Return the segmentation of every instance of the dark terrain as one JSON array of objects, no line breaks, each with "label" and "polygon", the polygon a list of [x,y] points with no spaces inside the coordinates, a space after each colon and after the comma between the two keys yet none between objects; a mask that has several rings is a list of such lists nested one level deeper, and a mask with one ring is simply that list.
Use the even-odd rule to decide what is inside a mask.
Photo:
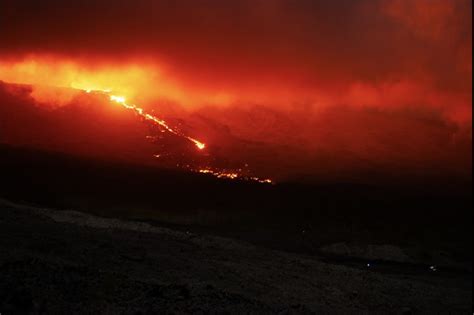
[{"label": "dark terrain", "polygon": [[116,163],[7,146],[0,146],[1,199],[0,226],[1,233],[0,262],[0,310],[1,314],[20,313],[209,313],[305,313],[318,312],[447,313],[472,313],[472,241],[471,182],[456,179],[420,180],[409,183],[345,184],[291,183],[272,185],[217,180],[212,177],[127,164]]},{"label": "dark terrain", "polygon": [[183,232],[123,221],[99,219],[73,212],[58,212],[2,203],[1,221],[0,280],[0,306],[3,314],[32,313],[106,314],[193,313],[227,313],[292,314],[365,312],[388,313],[471,313],[471,283],[467,276],[423,273],[413,274],[380,273],[375,270],[365,270],[321,261],[318,257],[286,253],[223,238]]}]

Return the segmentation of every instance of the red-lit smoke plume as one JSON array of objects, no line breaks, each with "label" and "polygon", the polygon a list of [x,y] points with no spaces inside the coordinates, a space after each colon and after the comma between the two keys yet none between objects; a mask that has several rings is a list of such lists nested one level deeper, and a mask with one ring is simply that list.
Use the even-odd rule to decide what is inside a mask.
[{"label": "red-lit smoke plume", "polygon": [[472,141],[472,4],[470,0],[344,0],[340,1],[288,0],[193,1],[189,0],[165,1],[137,0],[60,2],[56,0],[30,1],[2,0],[0,4],[0,81],[35,84],[32,95],[41,105],[60,106],[69,103],[71,95],[52,91],[48,86],[69,87],[75,89],[110,90],[159,115],[188,121],[199,134],[191,135],[217,148],[222,156],[234,156],[258,169],[266,176],[277,173],[287,177],[317,172],[345,172],[370,166],[374,168],[449,170],[467,174],[470,168],[470,148]]}]

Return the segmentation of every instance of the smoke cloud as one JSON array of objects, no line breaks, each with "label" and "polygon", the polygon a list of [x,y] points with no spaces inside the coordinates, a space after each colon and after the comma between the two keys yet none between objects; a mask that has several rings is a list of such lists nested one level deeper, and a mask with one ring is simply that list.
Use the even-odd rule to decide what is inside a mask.
[{"label": "smoke cloud", "polygon": [[[226,147],[229,139],[223,140],[222,129],[233,139],[274,146],[282,160],[273,167],[288,173],[302,173],[327,159],[348,169],[359,163],[393,162],[391,166],[428,164],[435,169],[459,164],[461,173],[470,168],[468,160],[472,137],[472,3],[468,0],[343,0],[339,1],[287,0],[192,1],[106,0],[63,1],[55,0],[2,0],[0,4],[0,81],[67,87],[78,89],[110,89],[162,114],[188,120],[206,141]],[[68,104],[68,95],[59,95],[40,87],[31,94],[40,103]],[[222,150],[229,154],[235,153],[231,146]]]}]

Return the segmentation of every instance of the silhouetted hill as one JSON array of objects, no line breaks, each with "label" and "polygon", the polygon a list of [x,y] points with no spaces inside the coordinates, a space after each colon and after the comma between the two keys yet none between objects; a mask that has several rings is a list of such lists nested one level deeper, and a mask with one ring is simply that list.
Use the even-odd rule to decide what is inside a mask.
[{"label": "silhouetted hill", "polygon": [[159,169],[155,167],[82,158],[61,154],[1,145],[0,149],[1,197],[64,209],[74,209],[111,217],[159,221],[165,223],[211,228],[216,232],[263,242],[268,245],[291,250],[312,251],[324,244],[345,241],[408,244],[418,244],[446,247],[470,258],[472,203],[471,183],[445,180],[439,183],[430,182],[424,186],[419,183],[401,185],[389,184],[376,186],[351,184],[291,184],[263,185],[255,183],[223,180],[204,175]]}]

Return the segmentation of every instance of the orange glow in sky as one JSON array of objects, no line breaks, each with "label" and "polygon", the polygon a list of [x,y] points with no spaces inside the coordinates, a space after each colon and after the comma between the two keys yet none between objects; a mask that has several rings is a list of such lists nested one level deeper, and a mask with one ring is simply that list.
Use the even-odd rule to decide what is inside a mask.
[{"label": "orange glow in sky", "polygon": [[63,87],[87,91],[114,91],[129,99],[138,99],[146,101],[166,100],[176,102],[191,108],[197,104],[227,104],[233,99],[230,95],[221,91],[217,92],[201,91],[184,86],[165,74],[156,64],[146,63],[137,64],[133,63],[125,64],[104,64],[97,66],[83,64],[63,58],[41,57],[32,57],[12,62],[0,62],[0,80],[11,83],[54,86],[55,87]]},{"label": "orange glow in sky", "polygon": [[[165,1],[144,0],[130,1],[65,1],[43,0],[40,6],[28,5],[28,1],[3,0],[0,11],[0,81],[34,85],[28,95],[38,107],[58,109],[71,103],[79,92],[99,93],[165,131],[182,138],[203,153],[193,161],[211,157],[212,163],[197,165],[194,169],[232,175],[233,171],[247,164],[263,178],[291,178],[314,174],[331,177],[335,174],[364,173],[368,168],[417,171],[469,173],[472,164],[472,0],[356,0],[350,1],[294,0]],[[156,143],[164,146],[166,142],[155,136]]]}]

